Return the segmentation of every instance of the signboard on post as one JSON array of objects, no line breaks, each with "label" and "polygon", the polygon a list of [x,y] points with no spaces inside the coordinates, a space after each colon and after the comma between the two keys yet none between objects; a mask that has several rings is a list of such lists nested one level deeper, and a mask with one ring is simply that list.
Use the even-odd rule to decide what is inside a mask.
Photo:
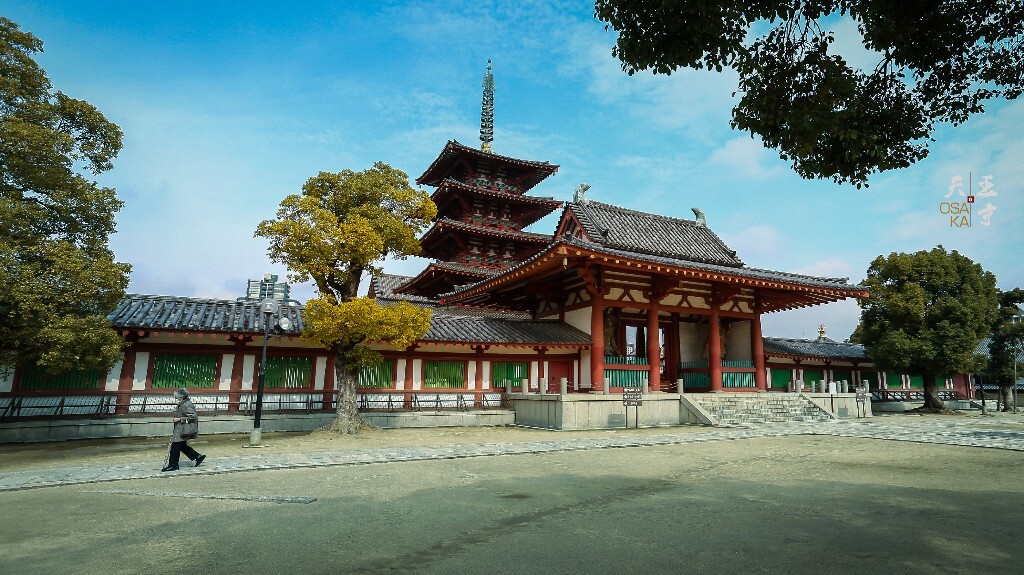
[{"label": "signboard on post", "polygon": [[869,400],[868,393],[868,387],[855,387],[858,417],[867,417],[867,405]]},{"label": "signboard on post", "polygon": [[642,405],[642,388],[638,387],[623,387],[623,405],[628,407],[629,406],[637,407]]}]

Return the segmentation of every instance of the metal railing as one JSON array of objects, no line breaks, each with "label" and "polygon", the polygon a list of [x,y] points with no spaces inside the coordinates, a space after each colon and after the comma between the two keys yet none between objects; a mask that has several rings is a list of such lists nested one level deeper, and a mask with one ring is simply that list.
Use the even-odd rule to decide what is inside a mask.
[{"label": "metal railing", "polygon": [[[924,390],[871,390],[872,401],[881,402],[912,401],[924,401]],[[963,400],[969,400],[966,396],[959,392],[947,389],[937,390],[938,397],[944,401]]]},{"label": "metal railing", "polygon": [[[169,393],[145,391],[112,391],[79,395],[51,395],[41,394],[0,396],[0,420],[65,417],[97,418],[130,416],[163,415],[174,411],[177,403]],[[508,405],[503,392],[496,390],[456,390],[441,392],[434,390],[357,390],[357,406],[362,411],[460,410],[502,408]],[[268,392],[263,395],[263,413],[304,413],[329,412],[336,409],[337,391],[304,390],[293,392]],[[256,409],[256,395],[254,391],[234,392],[216,390],[208,392],[194,391],[190,397],[199,413],[221,413],[252,414]]]}]

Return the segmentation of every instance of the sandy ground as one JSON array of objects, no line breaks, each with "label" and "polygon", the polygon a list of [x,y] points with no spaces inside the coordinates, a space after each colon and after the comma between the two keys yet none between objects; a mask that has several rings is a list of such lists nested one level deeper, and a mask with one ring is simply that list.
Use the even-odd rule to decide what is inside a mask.
[{"label": "sandy ground", "polygon": [[[803,575],[839,573],[1024,574],[1018,551],[1024,516],[1019,497],[1024,457],[1013,451],[820,436],[794,436],[633,448],[173,477],[35,489],[0,494],[0,573],[34,574],[207,573],[415,573],[419,574],[662,573],[784,573]],[[551,437],[551,433],[525,429],[372,432],[355,439],[328,439],[317,435],[274,437],[268,450],[307,444],[312,448],[392,446],[397,439],[412,444]],[[145,441],[137,449],[108,453],[83,444],[68,448],[65,463],[80,449],[91,457],[147,456]],[[256,495],[316,498],[311,503],[277,503],[253,500]],[[200,450],[242,449],[218,437]]]}]

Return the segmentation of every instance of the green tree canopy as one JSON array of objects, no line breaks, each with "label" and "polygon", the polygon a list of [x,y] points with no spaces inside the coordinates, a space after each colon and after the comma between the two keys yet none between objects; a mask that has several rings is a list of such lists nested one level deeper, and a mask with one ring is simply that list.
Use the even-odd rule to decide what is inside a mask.
[{"label": "green tree canopy", "polygon": [[1021,313],[1020,304],[1024,302],[1024,290],[1018,288],[999,293],[999,313],[991,331],[991,339],[989,345],[989,359],[984,372],[988,380],[998,385],[1003,399],[1004,410],[1009,411],[1015,408],[1014,398],[1011,392],[1012,387],[1018,377],[1024,375],[1024,324],[1014,318]]},{"label": "green tree canopy", "polygon": [[319,342],[337,353],[338,415],[333,426],[340,432],[355,433],[360,425],[355,399],[357,368],[380,361],[380,355],[361,344],[373,342],[387,342],[404,349],[429,329],[430,311],[404,302],[391,306],[381,306],[371,299],[357,296],[360,283],[366,274],[382,273],[378,265],[387,256],[401,259],[420,252],[418,236],[436,216],[436,207],[425,192],[411,188],[406,173],[379,162],[364,171],[321,172],[306,182],[300,194],[289,195],[281,202],[276,219],[262,221],[254,234],[269,239],[268,254],[272,260],[286,265],[290,271],[289,278],[296,282],[312,281],[317,289],[317,297],[306,303],[304,337]]},{"label": "green tree canopy", "polygon": [[886,257],[879,256],[870,264],[865,285],[870,291],[870,297],[859,301],[862,310],[860,323],[852,338],[864,345],[868,356],[879,368],[924,376],[925,407],[941,408],[945,406],[936,393],[936,375],[945,378],[958,374],[979,372],[985,358],[975,353],[977,346],[989,332],[998,313],[998,299],[994,276],[957,251],[949,252],[939,246],[931,250],[912,253],[893,253]]},{"label": "green tree canopy", "polygon": [[[1016,99],[1024,87],[1024,4],[1019,0],[936,1],[916,0],[722,0],[716,1],[596,0],[595,15],[620,34],[613,52],[629,75],[644,70],[667,75],[680,68],[723,70],[727,66],[738,71],[740,100],[733,110],[732,127],[760,136],[766,147],[776,148],[803,178],[826,178],[863,186],[871,173],[908,166],[928,155],[927,143],[937,122],[963,123],[972,114],[982,112],[985,99],[996,98]],[[857,70],[833,50],[834,37],[822,22],[837,15],[848,16],[858,24],[864,47],[881,54],[873,70]]]},{"label": "green tree canopy", "polygon": [[0,16],[0,269],[2,273],[0,288],[0,366],[34,363],[56,372],[78,369],[105,369],[117,362],[123,341],[110,327],[105,315],[117,305],[127,285],[130,265],[115,262],[107,240],[115,230],[114,214],[122,207],[113,189],[102,187],[78,173],[81,169],[95,175],[109,169],[121,146],[122,131],[90,104],[54,90],[44,70],[32,59],[34,54],[42,51],[42,41]]}]

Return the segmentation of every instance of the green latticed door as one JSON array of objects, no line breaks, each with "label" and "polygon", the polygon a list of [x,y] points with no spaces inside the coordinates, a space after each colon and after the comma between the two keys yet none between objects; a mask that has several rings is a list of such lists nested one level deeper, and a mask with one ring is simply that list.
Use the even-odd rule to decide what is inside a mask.
[{"label": "green latticed door", "polygon": [[312,359],[308,357],[269,357],[267,363],[265,386],[271,388],[282,388],[295,389],[312,387]]},{"label": "green latticed door", "polygon": [[885,376],[886,384],[886,389],[902,389],[902,376],[898,373],[886,372]]},{"label": "green latticed door", "polygon": [[465,363],[460,361],[426,361],[424,364],[424,374],[423,387],[426,389],[442,388],[447,389],[460,389],[465,388]]},{"label": "green latticed door", "polygon": [[214,388],[216,384],[216,378],[219,355],[156,354],[153,358],[153,366],[152,387],[156,389],[179,388]]},{"label": "green latticed door", "polygon": [[771,387],[774,389],[783,389],[787,390],[790,388],[792,381],[792,369],[785,369],[771,368]]},{"label": "green latticed door", "polygon": [[394,360],[382,360],[379,364],[362,368],[358,374],[357,385],[358,388],[393,388]]},{"label": "green latticed door", "polygon": [[22,370],[20,388],[26,390],[49,390],[72,389],[96,389],[101,387],[104,374],[97,370],[77,370],[60,374],[52,374],[46,370],[37,366],[29,366]]},{"label": "green latticed door", "polygon": [[516,387],[521,385],[522,380],[529,378],[529,363],[525,362],[493,362],[491,365],[491,382],[492,387],[506,387],[510,384]]},{"label": "green latticed door", "polygon": [[824,379],[824,375],[822,370],[818,369],[803,369],[803,382],[806,387],[810,388],[812,383],[816,384]]},{"label": "green latticed door", "polygon": [[922,375],[910,375],[910,388],[915,389],[924,389],[924,379]]}]

